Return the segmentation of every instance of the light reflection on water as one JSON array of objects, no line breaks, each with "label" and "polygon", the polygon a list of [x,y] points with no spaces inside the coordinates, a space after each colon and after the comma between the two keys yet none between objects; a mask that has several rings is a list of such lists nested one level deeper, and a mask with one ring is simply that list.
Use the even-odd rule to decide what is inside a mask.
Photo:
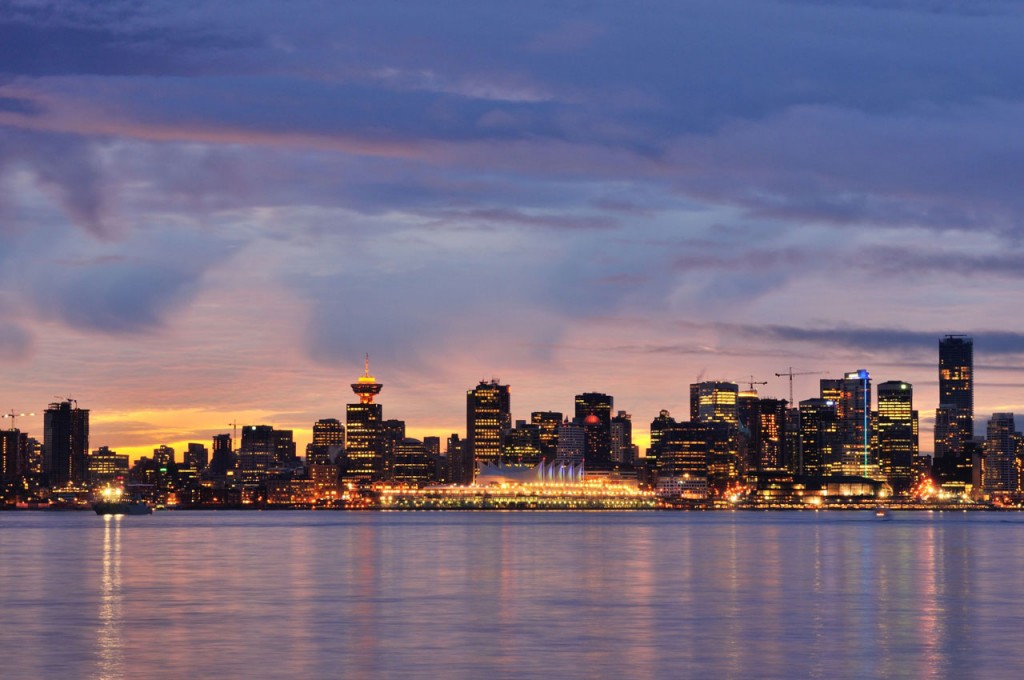
[{"label": "light reflection on water", "polygon": [[90,513],[0,513],[0,676],[67,678],[295,677],[300,678],[479,677],[676,677],[963,678],[1014,675],[1024,658],[1018,632],[1024,613],[1024,518],[1009,514],[896,513],[893,522],[877,522],[871,513],[491,513],[179,512],[140,517],[98,517]]}]

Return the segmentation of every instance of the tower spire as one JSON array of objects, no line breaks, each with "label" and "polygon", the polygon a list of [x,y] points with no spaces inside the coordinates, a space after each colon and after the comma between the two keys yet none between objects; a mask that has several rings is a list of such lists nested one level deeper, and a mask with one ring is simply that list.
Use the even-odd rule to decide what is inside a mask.
[{"label": "tower spire", "polygon": [[370,376],[369,369],[369,360],[368,351],[365,356],[364,373],[365,376],[368,377]]},{"label": "tower spire", "polygon": [[380,393],[383,386],[376,381],[375,377],[370,374],[368,352],[365,356],[364,369],[364,374],[357,379],[357,382],[351,385],[352,389],[360,398],[360,403],[368,404],[372,404],[375,396]]}]

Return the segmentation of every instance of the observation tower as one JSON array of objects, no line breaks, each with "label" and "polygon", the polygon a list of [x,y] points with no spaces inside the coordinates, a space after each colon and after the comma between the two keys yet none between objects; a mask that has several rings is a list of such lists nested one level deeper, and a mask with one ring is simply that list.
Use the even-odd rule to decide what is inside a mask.
[{"label": "observation tower", "polygon": [[377,382],[374,376],[369,373],[369,360],[366,354],[364,374],[358,378],[356,383],[350,384],[354,393],[359,396],[360,403],[365,404],[373,404],[375,396],[381,392],[383,385]]}]

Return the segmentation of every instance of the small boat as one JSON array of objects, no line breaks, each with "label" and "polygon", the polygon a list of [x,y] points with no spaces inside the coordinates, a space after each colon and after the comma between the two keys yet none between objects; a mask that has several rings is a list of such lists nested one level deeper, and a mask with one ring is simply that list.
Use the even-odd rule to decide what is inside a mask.
[{"label": "small boat", "polygon": [[890,511],[888,507],[881,506],[875,509],[875,514],[876,518],[883,520],[891,520],[891,516]]},{"label": "small boat", "polygon": [[152,514],[153,510],[146,502],[140,499],[132,499],[124,498],[122,489],[115,487],[105,487],[100,493],[100,497],[91,505],[98,515],[145,515]]}]

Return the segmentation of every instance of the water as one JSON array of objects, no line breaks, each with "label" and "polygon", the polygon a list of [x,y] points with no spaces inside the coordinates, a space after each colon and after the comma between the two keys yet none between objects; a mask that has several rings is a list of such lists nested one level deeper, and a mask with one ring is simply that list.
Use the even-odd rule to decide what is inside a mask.
[{"label": "water", "polygon": [[1024,515],[988,513],[893,513],[893,521],[878,521],[872,513],[467,513],[167,512],[145,517],[99,517],[91,513],[0,513],[0,677],[7,678],[604,678],[866,678],[961,678],[1016,677],[1024,660]]}]

